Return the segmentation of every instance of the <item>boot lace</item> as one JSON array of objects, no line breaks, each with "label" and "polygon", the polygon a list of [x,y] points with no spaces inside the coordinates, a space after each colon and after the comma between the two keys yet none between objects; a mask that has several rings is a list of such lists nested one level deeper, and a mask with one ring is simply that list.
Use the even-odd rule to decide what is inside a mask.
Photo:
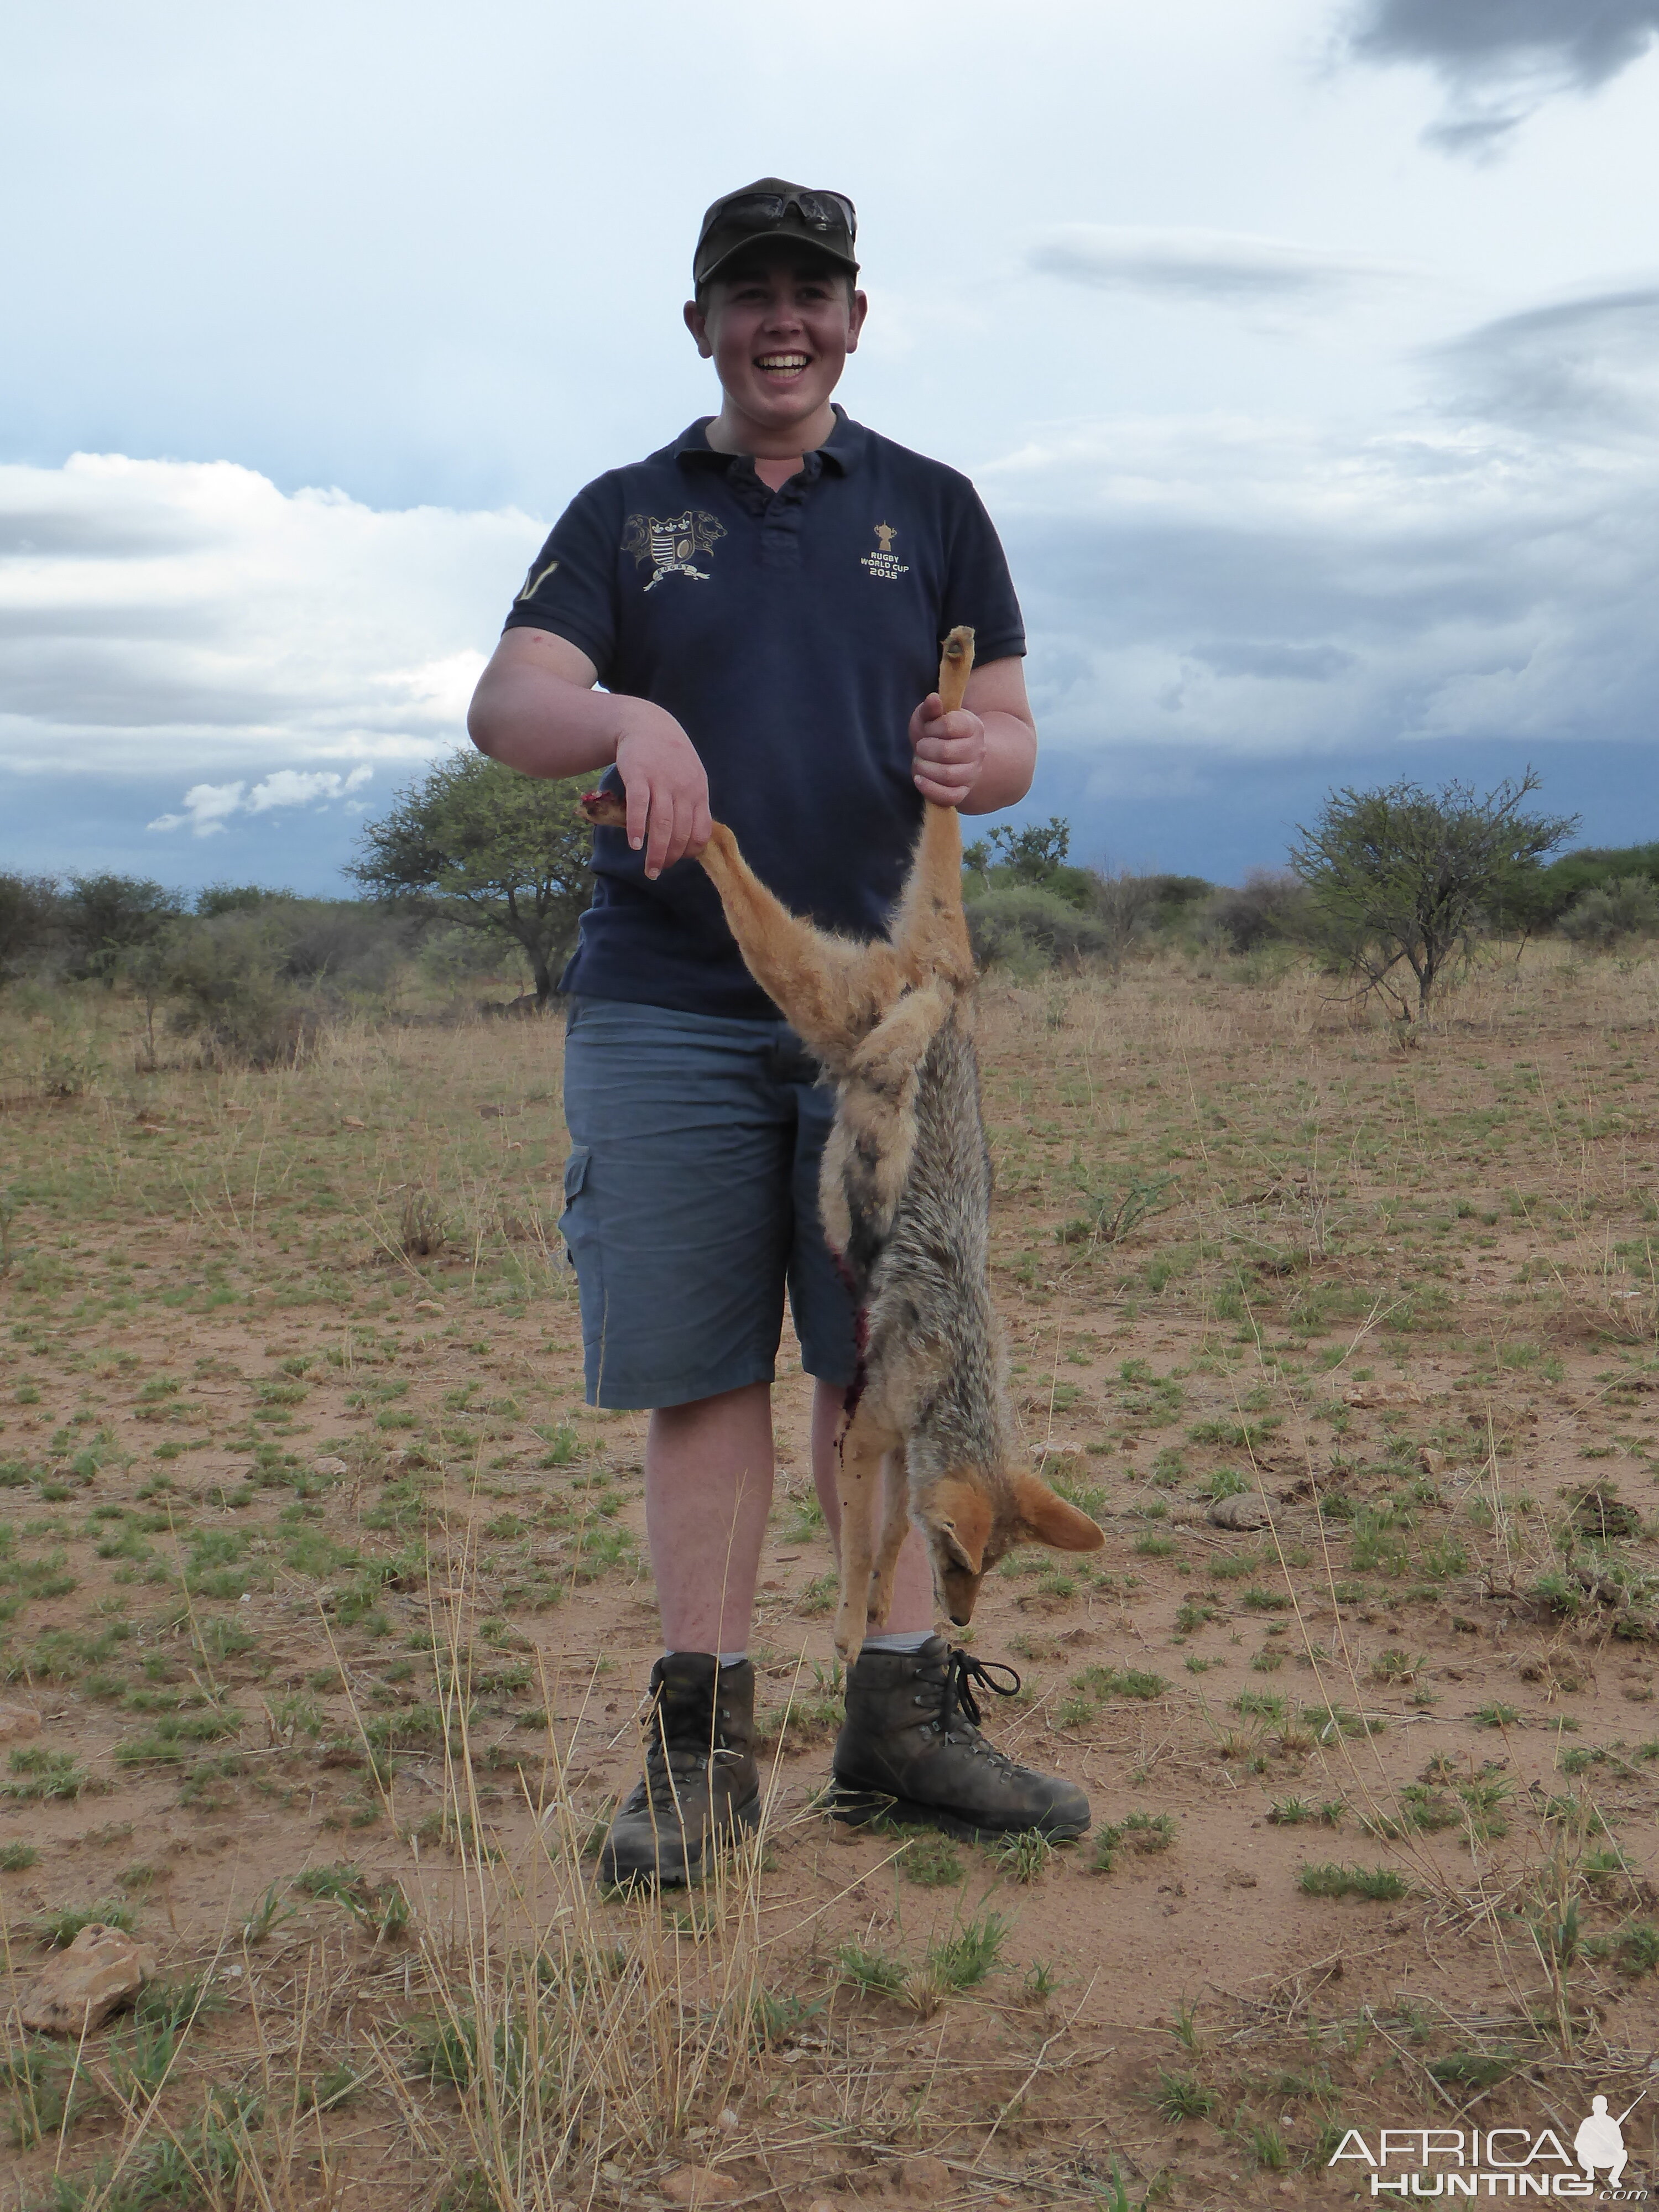
[{"label": "boot lace", "polygon": [[[999,1771],[1011,1777],[1024,1771],[1014,1760],[989,1743],[979,1729],[982,1715],[973,1688],[975,1684],[1001,1697],[1013,1697],[1021,1687],[1018,1673],[1006,1662],[984,1662],[959,1648],[949,1648],[939,1682],[942,1694],[939,1712],[933,1726],[949,1741],[960,1744],[973,1756],[983,1758]],[[1011,1678],[1006,1686],[993,1678],[997,1674]]]},{"label": "boot lace", "polygon": [[739,1755],[722,1741],[717,1727],[706,1734],[700,1726],[693,1734],[681,1717],[678,1730],[671,1734],[673,1723],[659,1688],[645,1716],[644,1777],[633,1795],[645,1802],[678,1803],[681,1789],[693,1783],[713,1765],[736,1759]]},{"label": "boot lace", "polygon": [[[976,1729],[983,1718],[972,1686],[976,1682],[1000,1697],[1013,1697],[1021,1688],[1021,1677],[1012,1667],[1004,1662],[985,1662],[960,1648],[950,1647],[947,1655],[943,1686],[944,1692],[940,1722],[947,1730],[957,1711]],[[1012,1678],[1006,1688],[992,1678],[998,1673]]]}]

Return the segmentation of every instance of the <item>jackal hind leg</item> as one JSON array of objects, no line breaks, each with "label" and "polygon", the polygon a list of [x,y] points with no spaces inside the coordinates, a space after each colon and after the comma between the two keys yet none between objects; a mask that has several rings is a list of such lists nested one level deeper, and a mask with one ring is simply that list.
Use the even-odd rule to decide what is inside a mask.
[{"label": "jackal hind leg", "polygon": [[870,1582],[867,1631],[879,1634],[885,1627],[890,1613],[894,1578],[899,1553],[911,1526],[908,1472],[904,1453],[896,1449],[886,1457],[885,1510],[880,1542]]},{"label": "jackal hind leg", "polygon": [[928,802],[911,870],[890,931],[894,949],[907,975],[915,981],[939,976],[959,990],[970,988],[975,974],[962,896],[962,843],[957,810]]},{"label": "jackal hind leg", "polygon": [[874,1025],[903,989],[903,977],[890,946],[882,940],[866,945],[836,939],[789,912],[752,872],[729,829],[717,823],[699,860],[720,896],[726,920],[750,973],[786,1015],[808,1047],[831,1068],[839,1071],[860,1038]]},{"label": "jackal hind leg", "polygon": [[904,994],[856,1049],[843,1072],[835,1121],[823,1154],[819,1183],[820,1218],[831,1248],[851,1259],[855,1269],[867,1268],[891,1228],[914,1155],[916,1132],[915,1099],[920,1066],[950,1011],[943,994],[932,988]]},{"label": "jackal hind leg", "polygon": [[856,1659],[865,1638],[873,1560],[875,1523],[884,1453],[896,1443],[869,1414],[857,1409],[840,1443],[836,1484],[840,1510],[839,1565],[839,1600],[833,1634],[837,1651],[848,1666]]}]

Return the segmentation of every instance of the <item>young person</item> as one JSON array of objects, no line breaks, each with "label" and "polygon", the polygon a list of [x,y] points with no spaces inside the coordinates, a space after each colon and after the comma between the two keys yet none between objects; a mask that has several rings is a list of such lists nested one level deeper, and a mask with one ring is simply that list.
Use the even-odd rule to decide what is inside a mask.
[{"label": "young person", "polygon": [[[835,1524],[834,1440],[856,1364],[855,1316],[818,1227],[817,1162],[834,1110],[813,1062],[746,972],[696,854],[715,815],[731,826],[750,865],[793,909],[857,936],[880,933],[906,873],[925,799],[978,814],[1009,806],[1030,787],[1036,738],[1022,677],[1022,618],[995,531],[967,478],[854,424],[830,398],[865,324],[851,203],[767,178],[715,202],[703,218],[684,320],[722,386],[720,409],[642,461],[606,473],[578,494],[537,556],[473,699],[469,729],[483,751],[528,774],[558,778],[599,770],[626,796],[628,827],[595,834],[596,893],[568,970],[566,1237],[579,1276],[588,1402],[651,1411],[645,1462],[647,1533],[666,1651],[653,1668],[647,1771],[605,1840],[601,1875],[681,1882],[701,1873],[722,1833],[754,1824],[759,1802],[748,1632],[774,1479],[770,1393],[786,1290],[814,1392],[811,1456],[819,1497]],[[1082,1832],[1090,1814],[1081,1790],[1013,1764],[980,1733],[973,1684],[996,1688],[985,1667],[934,1636],[931,1572],[914,1533],[902,1556],[887,1633],[870,1638],[852,1670],[833,1769],[851,1809],[889,1796],[953,1831]],[[975,627],[977,659],[962,709],[945,714],[934,689],[940,641],[959,622]]]}]

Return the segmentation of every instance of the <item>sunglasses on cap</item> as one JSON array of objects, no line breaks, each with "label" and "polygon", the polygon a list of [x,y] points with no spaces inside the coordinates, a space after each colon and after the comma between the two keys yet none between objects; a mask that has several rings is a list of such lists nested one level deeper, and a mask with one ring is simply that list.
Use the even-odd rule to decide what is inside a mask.
[{"label": "sunglasses on cap", "polygon": [[778,222],[784,220],[793,207],[808,224],[826,231],[835,225],[844,228],[850,242],[856,238],[856,215],[852,201],[836,192],[799,191],[791,193],[758,191],[738,194],[720,204],[719,223],[753,222]]}]

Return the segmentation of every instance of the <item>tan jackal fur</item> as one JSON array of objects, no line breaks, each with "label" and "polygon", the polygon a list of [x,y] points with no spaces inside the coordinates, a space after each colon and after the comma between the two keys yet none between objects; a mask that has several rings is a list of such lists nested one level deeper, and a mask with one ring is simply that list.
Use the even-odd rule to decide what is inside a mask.
[{"label": "tan jackal fur", "polygon": [[[886,939],[864,943],[836,937],[790,914],[747,866],[729,830],[717,823],[701,855],[748,968],[836,1082],[838,1106],[821,1168],[820,1206],[826,1237],[846,1268],[860,1307],[863,1359],[840,1445],[840,1597],[834,1640],[848,1662],[888,1617],[896,1555],[912,1521],[927,1541],[939,1605],[957,1626],[969,1621],[983,1575],[1013,1546],[1032,1540],[1067,1552],[1097,1549],[1104,1540],[1097,1524],[1020,1465],[1006,1399],[1006,1362],[988,1281],[991,1182],[972,1035],[975,971],[961,896],[961,836],[957,811],[928,803],[913,865]],[[958,627],[945,642],[939,690],[947,712],[960,706],[972,661],[972,630]],[[619,796],[597,793],[583,802],[593,821],[622,824],[626,815]],[[895,1455],[878,1541],[877,1499],[884,1458]]]}]

